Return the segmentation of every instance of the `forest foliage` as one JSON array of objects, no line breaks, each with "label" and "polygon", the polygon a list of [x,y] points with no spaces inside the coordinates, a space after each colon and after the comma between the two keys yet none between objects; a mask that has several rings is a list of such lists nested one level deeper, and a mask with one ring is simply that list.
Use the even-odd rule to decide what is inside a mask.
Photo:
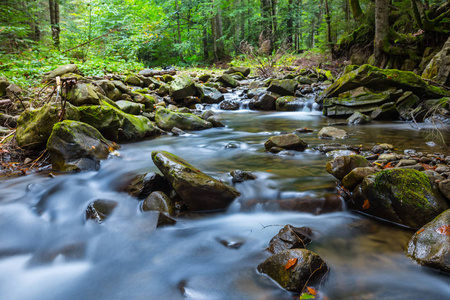
[{"label": "forest foliage", "polygon": [[[294,56],[309,50],[324,51],[349,59],[352,50],[372,53],[375,30],[375,2],[380,1],[362,0],[31,0],[3,0],[0,6],[0,73],[22,85],[57,65],[73,62],[81,62],[82,71],[89,75],[102,75],[106,72],[120,72],[146,67],[163,67],[171,65],[186,66],[208,65],[214,62],[246,59],[244,45],[251,46],[256,50],[271,56],[282,48],[283,54]],[[395,43],[407,41],[414,43],[427,32],[437,39],[436,35],[447,36],[450,14],[439,14],[439,20],[426,18],[431,7],[438,7],[449,2],[444,0],[392,0],[389,5],[391,28]],[[434,32],[438,23],[441,33]]]}]

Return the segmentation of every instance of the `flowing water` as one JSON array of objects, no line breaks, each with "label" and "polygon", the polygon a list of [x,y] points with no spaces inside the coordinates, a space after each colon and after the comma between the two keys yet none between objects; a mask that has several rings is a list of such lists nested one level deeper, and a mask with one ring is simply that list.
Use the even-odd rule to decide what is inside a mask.
[{"label": "flowing water", "polygon": [[[345,210],[321,215],[281,210],[276,200],[298,197],[320,197],[335,192],[335,179],[325,171],[325,164],[332,158],[311,149],[324,141],[317,139],[317,131],[330,121],[316,111],[286,112],[258,112],[242,109],[234,112],[220,111],[226,127],[194,132],[184,136],[163,136],[150,140],[125,145],[119,150],[120,156],[103,161],[100,171],[61,175],[52,178],[44,174],[34,174],[0,182],[0,300],[67,299],[294,299],[294,295],[281,289],[266,276],[259,275],[255,267],[270,255],[265,249],[270,240],[284,225],[307,226],[314,230],[314,239],[308,248],[321,256],[329,265],[330,273],[320,289],[330,299],[448,299],[450,295],[450,277],[418,266],[403,254],[403,248],[413,232],[378,222]],[[182,157],[207,174],[231,183],[230,171],[237,169],[251,171],[258,176],[258,180],[235,184],[242,196],[234,202],[226,212],[210,214],[193,214],[180,218],[175,226],[154,229],[156,222],[154,215],[140,211],[140,201],[119,190],[133,175],[158,171],[151,159],[152,150],[166,150]],[[355,145],[360,143],[368,147],[385,142],[394,144],[400,153],[407,148],[430,152],[438,150],[426,144],[428,140],[424,132],[413,129],[409,123],[375,123],[370,125],[345,127],[351,136],[344,142]],[[264,151],[263,144],[269,136],[281,132],[290,132],[299,127],[313,128],[315,132],[303,136],[310,146],[305,152],[296,152],[292,155],[275,155]],[[84,220],[88,204],[98,199],[115,200],[118,205],[111,216],[102,224]]]}]

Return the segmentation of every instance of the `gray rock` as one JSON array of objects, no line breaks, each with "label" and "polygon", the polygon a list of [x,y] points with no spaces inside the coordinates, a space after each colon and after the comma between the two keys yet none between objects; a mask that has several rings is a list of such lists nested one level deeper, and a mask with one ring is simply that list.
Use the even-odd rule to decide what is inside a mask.
[{"label": "gray rock", "polygon": [[155,211],[159,211],[170,215],[174,215],[175,213],[175,207],[173,202],[164,192],[160,191],[154,191],[146,198],[142,205],[142,210],[144,211],[148,211],[150,210]]},{"label": "gray rock", "polygon": [[10,84],[6,77],[0,77],[0,97],[4,97],[2,96],[6,95],[6,89]]},{"label": "gray rock", "polygon": [[327,163],[326,168],[327,172],[333,175],[337,179],[341,180],[355,168],[361,168],[370,167],[371,165],[363,156],[359,155],[351,155],[347,156],[339,156],[335,158],[330,162]]},{"label": "gray rock", "polygon": [[312,237],[312,230],[308,227],[294,227],[288,224],[279,231],[277,235],[273,237],[269,243],[269,246],[267,250],[274,254],[276,254],[286,250],[293,249],[301,249],[306,248],[307,245],[311,243]]},{"label": "gray rock", "polygon": [[358,125],[366,124],[370,123],[372,119],[371,117],[366,115],[359,112],[356,112],[350,116],[347,120],[348,125],[349,124]]},{"label": "gray rock", "polygon": [[294,80],[288,79],[284,79],[286,80],[272,80],[267,90],[271,92],[273,92],[282,96],[293,96],[295,92],[298,83]]},{"label": "gray rock", "polygon": [[89,105],[99,105],[101,101],[99,96],[96,91],[95,87],[92,84],[78,83],[67,93],[67,101],[72,104],[76,106]]},{"label": "gray rock", "polygon": [[129,85],[142,87],[144,86],[144,82],[136,75],[129,75],[125,78],[124,82]]},{"label": "gray rock", "polygon": [[233,88],[236,88],[239,84],[232,76],[227,74],[222,74],[218,79],[218,81],[224,84],[225,86]]},{"label": "gray rock", "polygon": [[252,99],[249,103],[249,107],[250,109],[259,110],[267,110],[265,111],[271,110],[275,110],[276,106],[276,100],[278,96],[279,95],[269,92],[264,92],[256,99]]},{"label": "gray rock", "polygon": [[436,54],[431,60],[425,69],[422,75],[423,78],[433,80],[445,86],[450,86],[450,37],[449,37],[443,47],[441,51]]},{"label": "gray rock", "polygon": [[342,179],[342,183],[344,187],[350,190],[353,190],[357,185],[361,183],[366,176],[372,175],[376,173],[375,169],[371,167],[359,167],[355,168]]},{"label": "gray rock", "polygon": [[169,131],[176,126],[182,130],[200,130],[212,128],[212,124],[210,122],[206,121],[195,115],[190,113],[182,113],[174,112],[161,107],[156,110],[155,120],[159,128]]},{"label": "gray rock", "polygon": [[181,99],[185,98],[189,96],[193,96],[195,95],[197,90],[196,91],[195,85],[191,77],[187,75],[178,75],[175,80],[169,83],[169,89],[168,91],[170,96],[174,99]]},{"label": "gray rock", "polygon": [[217,89],[209,87],[202,85],[196,85],[197,90],[199,95],[202,102],[210,104],[219,103],[224,100],[224,96]]},{"label": "gray rock", "polygon": [[116,103],[123,112],[130,114],[137,115],[141,114],[141,110],[142,112],[145,108],[144,104],[141,104],[129,101],[123,100],[118,100],[120,101],[116,101]]},{"label": "gray rock", "polygon": [[258,177],[249,171],[233,170],[230,174],[232,177],[232,182],[235,183],[242,182],[250,180],[254,180]]},{"label": "gray rock", "polygon": [[225,100],[221,102],[219,106],[221,110],[238,110],[240,107],[240,105],[238,101],[232,100]]},{"label": "gray rock", "polygon": [[95,221],[98,223],[103,223],[113,212],[117,206],[119,204],[115,201],[111,200],[97,200],[89,204],[88,208],[86,210],[86,220],[90,219]]},{"label": "gray rock", "polygon": [[74,64],[68,64],[59,67],[52,71],[48,74],[43,77],[43,82],[44,82],[57,77],[57,76],[61,76],[68,73],[81,74],[79,70],[78,71],[78,66]]},{"label": "gray rock", "polygon": [[223,73],[229,74],[238,73],[244,74],[242,75],[246,77],[250,74],[251,71],[250,68],[245,67],[241,67],[237,66],[235,67],[231,67]]},{"label": "gray rock", "polygon": [[450,200],[450,179],[446,179],[439,182],[439,189],[442,195],[448,200]]}]

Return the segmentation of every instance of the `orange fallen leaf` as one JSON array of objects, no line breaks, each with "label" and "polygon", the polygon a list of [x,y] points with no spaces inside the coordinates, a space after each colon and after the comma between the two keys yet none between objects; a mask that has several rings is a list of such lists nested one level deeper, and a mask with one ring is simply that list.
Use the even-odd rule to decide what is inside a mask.
[{"label": "orange fallen leaf", "polygon": [[390,162],[386,164],[383,168],[384,169],[394,168],[393,163],[394,162]]},{"label": "orange fallen leaf", "polygon": [[419,234],[425,230],[424,228],[423,228],[419,230],[415,233],[418,234]]},{"label": "orange fallen leaf", "polygon": [[370,204],[368,199],[365,199],[363,204],[362,207],[364,210],[365,210],[370,208]]},{"label": "orange fallen leaf", "polygon": [[427,164],[421,163],[421,164],[425,170],[434,170],[436,169],[435,165],[434,167]]},{"label": "orange fallen leaf", "polygon": [[290,268],[296,264],[298,260],[298,258],[292,258],[290,259],[289,259],[285,266],[285,268],[286,270]]},{"label": "orange fallen leaf", "polygon": [[444,225],[435,230],[437,231],[435,232],[437,232],[444,235],[449,236],[450,236],[450,225]]},{"label": "orange fallen leaf", "polygon": [[93,150],[94,149],[95,150],[96,149],[95,146],[91,146]]},{"label": "orange fallen leaf", "polygon": [[307,287],[308,292],[312,295],[315,296],[317,295],[317,291],[313,288],[309,287]]}]

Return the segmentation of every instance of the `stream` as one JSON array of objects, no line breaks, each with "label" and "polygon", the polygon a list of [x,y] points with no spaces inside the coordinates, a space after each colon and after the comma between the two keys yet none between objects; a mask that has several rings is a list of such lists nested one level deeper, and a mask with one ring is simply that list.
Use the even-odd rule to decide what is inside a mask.
[{"label": "stream", "polygon": [[[320,111],[309,110],[294,112],[260,112],[243,109],[236,111],[222,111],[215,108],[221,116],[226,127],[193,132],[182,136],[166,135],[136,143],[123,144],[118,156],[103,160],[99,172],[57,175],[53,178],[44,172],[0,181],[0,300],[150,299],[294,299],[299,297],[278,287],[271,279],[258,273],[256,267],[271,254],[265,250],[271,238],[285,225],[307,226],[313,229],[314,237],[308,248],[323,257],[331,271],[319,290],[331,299],[448,299],[450,295],[450,276],[421,267],[404,255],[403,250],[413,231],[382,223],[347,210],[318,215],[281,209],[276,200],[300,197],[320,197],[336,193],[334,178],[325,171],[325,164],[333,158],[311,148],[328,141],[317,139],[317,132],[333,120],[323,117]],[[165,150],[180,156],[207,174],[231,184],[230,171],[237,169],[252,172],[259,178],[234,185],[243,194],[224,213],[190,214],[177,219],[177,225],[155,229],[156,220],[153,214],[141,212],[140,201],[120,191],[128,180],[136,174],[158,171],[151,158],[153,150]],[[368,125],[343,127],[350,135],[343,143],[371,147],[379,143],[392,143],[401,153],[406,149],[429,152],[443,152],[431,144],[426,132],[417,130],[408,122],[374,122]],[[263,143],[272,135],[305,127],[314,129],[314,133],[303,133],[301,137],[310,145],[305,152],[294,152],[290,155],[277,155],[265,152]],[[101,224],[84,218],[88,204],[99,199],[118,201],[118,205],[111,216]]]}]

